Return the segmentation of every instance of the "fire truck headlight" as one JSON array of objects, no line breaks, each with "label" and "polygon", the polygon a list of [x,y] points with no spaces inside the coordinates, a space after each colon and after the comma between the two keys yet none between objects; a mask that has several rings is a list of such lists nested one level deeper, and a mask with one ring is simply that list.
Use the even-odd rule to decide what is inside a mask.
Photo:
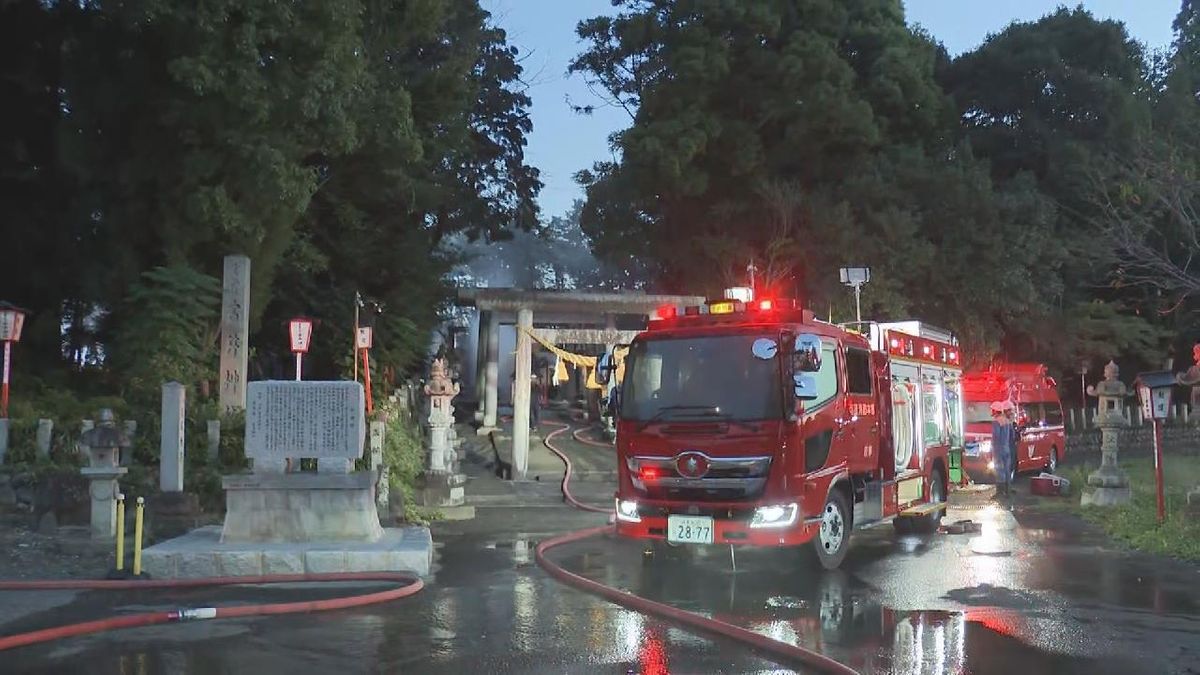
[{"label": "fire truck headlight", "polygon": [[752,528],[780,528],[794,525],[798,518],[798,505],[792,502],[791,504],[766,506],[756,508],[749,525]]},{"label": "fire truck headlight", "polygon": [[990,460],[987,464],[987,469],[990,471],[995,469],[995,462]]},{"label": "fire truck headlight", "polygon": [[627,522],[640,522],[641,520],[638,511],[638,503],[633,500],[624,500],[616,499],[616,515],[619,520]]}]

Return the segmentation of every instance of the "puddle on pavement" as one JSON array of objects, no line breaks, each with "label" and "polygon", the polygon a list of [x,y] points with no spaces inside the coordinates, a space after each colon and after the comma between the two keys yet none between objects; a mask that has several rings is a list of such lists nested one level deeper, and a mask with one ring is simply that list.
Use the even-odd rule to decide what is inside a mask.
[{"label": "puddle on pavement", "polygon": [[[1069,635],[1071,628],[1059,618],[1048,618],[1029,612],[1043,603],[1035,593],[1018,593],[1000,586],[961,589],[957,597],[947,597],[948,603],[973,606],[965,611],[903,611],[881,605],[878,590],[845,571],[828,572],[810,568],[783,553],[739,557],[739,571],[733,574],[719,550],[684,560],[645,561],[639,564],[614,564],[614,559],[633,555],[630,547],[609,545],[604,552],[577,549],[559,560],[569,569],[648,598],[754,630],[769,637],[822,652],[864,673],[1006,673],[1019,672],[1092,673],[1147,673],[1146,666],[1118,659],[1094,660],[1085,649],[1065,649],[1079,657],[1042,650],[1043,642],[1030,637],[1049,631]],[[647,636],[637,651],[658,654],[663,650],[654,641],[665,641],[665,654],[675,654],[680,648],[668,636]],[[1011,531],[999,528],[983,534],[998,549],[1006,548],[997,540],[1012,537]],[[663,672],[643,663],[643,669],[631,672]],[[622,642],[628,642],[631,632],[626,625]]]}]

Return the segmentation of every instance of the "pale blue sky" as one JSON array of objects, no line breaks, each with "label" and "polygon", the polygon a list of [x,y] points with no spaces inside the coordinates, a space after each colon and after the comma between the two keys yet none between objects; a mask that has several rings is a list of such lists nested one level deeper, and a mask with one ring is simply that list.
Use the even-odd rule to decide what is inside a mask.
[{"label": "pale blue sky", "polygon": [[[583,48],[575,34],[575,26],[581,19],[613,12],[609,0],[483,0],[483,5],[508,33],[510,41],[520,48],[531,98],[533,127],[527,150],[527,160],[541,170],[544,186],[539,200],[546,217],[565,213],[573,200],[583,195],[572,179],[574,172],[591,166],[592,162],[613,157],[607,140],[610,133],[629,125],[629,117],[623,110],[605,107],[598,97],[589,92],[581,76],[567,77],[567,63]],[[1132,36],[1152,49],[1167,47],[1172,38],[1171,23],[1180,6],[1179,0],[1089,0],[1077,4],[1051,0],[905,0],[909,22],[923,25],[955,55],[975,47],[990,33],[996,32],[1014,20],[1034,20],[1062,5],[1081,4],[1100,18],[1113,18],[1125,22]],[[576,115],[569,104],[597,106],[594,115]]]}]

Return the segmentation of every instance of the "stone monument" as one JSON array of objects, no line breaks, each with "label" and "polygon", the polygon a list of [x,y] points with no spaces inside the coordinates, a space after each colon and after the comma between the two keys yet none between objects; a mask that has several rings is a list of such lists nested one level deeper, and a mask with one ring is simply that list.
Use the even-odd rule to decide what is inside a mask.
[{"label": "stone monument", "polygon": [[[363,388],[358,382],[275,381],[251,383],[248,389],[245,453],[253,462],[253,473],[248,476],[229,476],[224,479],[227,509],[222,542],[297,542],[321,540],[377,541],[382,533],[375,506],[372,472],[352,472],[354,460],[362,457],[366,433]],[[288,458],[317,459],[317,473],[285,472]]]},{"label": "stone monument", "polygon": [[112,410],[106,409],[100,411],[98,424],[80,435],[80,445],[88,450],[89,465],[80,469],[80,473],[89,480],[89,489],[91,512],[90,518],[91,534],[94,539],[109,539],[115,537],[116,513],[116,497],[118,493],[118,479],[127,473],[129,469],[118,466],[120,450],[130,445],[130,441],[122,429],[117,428]]},{"label": "stone monument", "polygon": [[35,442],[37,456],[42,459],[49,458],[52,446],[54,420],[42,418],[38,420],[36,429]]},{"label": "stone monument", "polygon": [[1123,411],[1125,399],[1133,393],[1129,388],[1117,379],[1120,370],[1112,360],[1104,368],[1104,380],[1087,388],[1087,394],[1098,399],[1097,421],[1102,435],[1101,445],[1102,465],[1088,477],[1088,485],[1096,489],[1082,492],[1081,500],[1082,505],[1108,506],[1128,503],[1131,498],[1128,475],[1118,467],[1118,431],[1126,425]]},{"label": "stone monument", "polygon": [[199,501],[197,495],[184,492],[186,400],[186,388],[178,382],[170,382],[162,385],[161,403],[160,470],[159,493],[149,498],[148,507],[153,516],[156,534],[170,536],[181,534],[196,526],[200,511]]},{"label": "stone monument", "polygon": [[432,363],[430,377],[424,389],[429,402],[429,447],[427,468],[423,476],[421,499],[423,505],[436,508],[459,507],[465,503],[464,483],[466,477],[456,472],[458,465],[457,454],[451,442],[450,431],[454,424],[454,411],[452,400],[460,392],[460,385],[452,381],[447,371],[445,361],[436,358]]},{"label": "stone monument", "polygon": [[222,413],[230,413],[244,410],[246,406],[246,378],[247,366],[250,288],[250,259],[243,255],[231,255],[224,258],[222,308],[220,330],[219,402]]},{"label": "stone monument", "polygon": [[[284,573],[312,573],[350,571],[410,571],[428,575],[432,560],[432,545],[427,527],[382,528],[376,509],[374,471],[353,471],[354,461],[362,457],[366,432],[363,388],[358,382],[269,381],[249,383],[247,390],[245,449],[254,466],[251,473],[224,477],[227,510],[223,526],[203,527],[144,551],[144,567],[157,577],[239,576]],[[315,459],[316,472],[288,472],[288,459]]]}]

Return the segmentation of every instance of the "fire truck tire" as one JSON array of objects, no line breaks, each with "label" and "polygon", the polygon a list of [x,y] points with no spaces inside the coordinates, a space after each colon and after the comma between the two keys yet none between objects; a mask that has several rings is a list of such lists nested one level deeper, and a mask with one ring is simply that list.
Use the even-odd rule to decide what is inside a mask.
[{"label": "fire truck tire", "polygon": [[822,520],[818,534],[812,541],[819,564],[827,570],[833,570],[840,566],[848,551],[850,535],[850,516],[845,497],[840,490],[834,489],[830,493],[822,510]]}]

